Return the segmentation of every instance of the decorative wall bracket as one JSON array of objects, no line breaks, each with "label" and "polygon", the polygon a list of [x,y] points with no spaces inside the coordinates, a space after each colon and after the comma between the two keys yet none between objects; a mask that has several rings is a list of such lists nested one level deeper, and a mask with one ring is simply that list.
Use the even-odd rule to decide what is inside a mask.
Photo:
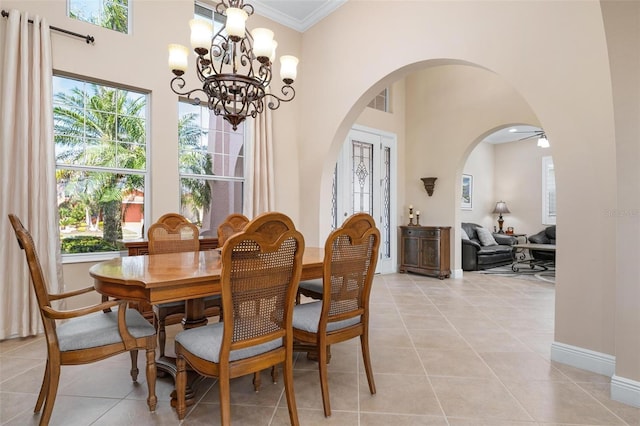
[{"label": "decorative wall bracket", "polygon": [[424,177],[420,179],[424,182],[424,186],[429,196],[432,196],[434,190],[435,184],[436,179],[437,181],[437,177]]}]

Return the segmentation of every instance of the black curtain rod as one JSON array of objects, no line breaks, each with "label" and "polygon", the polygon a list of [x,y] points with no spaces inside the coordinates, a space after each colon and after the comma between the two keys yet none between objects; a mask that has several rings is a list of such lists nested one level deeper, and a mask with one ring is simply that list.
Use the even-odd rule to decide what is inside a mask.
[{"label": "black curtain rod", "polygon": [[[74,32],[53,26],[50,26],[50,29],[56,31],[60,32],[80,38],[84,39],[85,40],[87,44],[93,44],[95,40],[94,36],[88,35],[84,35]],[[6,18],[9,16],[9,12],[5,10],[1,10],[1,16]],[[28,22],[33,24],[33,20],[29,19]]]}]

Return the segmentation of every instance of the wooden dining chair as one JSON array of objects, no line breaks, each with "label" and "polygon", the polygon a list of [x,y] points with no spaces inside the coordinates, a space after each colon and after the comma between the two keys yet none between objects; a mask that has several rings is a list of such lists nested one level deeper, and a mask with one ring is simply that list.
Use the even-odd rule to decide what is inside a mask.
[{"label": "wooden dining chair", "polygon": [[246,216],[236,213],[234,213],[227,216],[223,222],[219,225],[217,229],[218,245],[219,248],[222,248],[227,239],[231,236],[243,230],[250,220]]},{"label": "wooden dining chair", "polygon": [[327,371],[328,346],[360,336],[364,365],[371,395],[376,393],[369,350],[369,298],[376,266],[380,242],[380,234],[372,217],[365,213],[356,213],[347,219],[341,227],[333,231],[326,240],[324,252],[322,300],[294,305],[293,328],[296,351],[314,351],[318,361],[324,413],[327,417],[331,415]]},{"label": "wooden dining chair", "polygon": [[[199,231],[197,226],[188,221],[184,216],[174,213],[169,213],[160,217],[157,222],[151,225],[148,230],[148,244],[149,254],[154,254],[199,251]],[[153,306],[154,316],[154,324],[158,334],[160,358],[165,355],[166,337],[166,326],[178,323],[183,319],[186,309],[184,301],[177,301],[158,304]],[[205,312],[206,317],[218,315],[220,306],[220,297],[216,295],[204,298]]]},{"label": "wooden dining chair", "polygon": [[[228,238],[237,233],[242,231],[244,228],[250,221],[246,216],[238,213],[234,213],[227,216],[223,222],[217,227],[218,247],[222,248],[224,244],[228,239]],[[254,375],[253,384],[255,392],[258,392],[261,386],[261,372],[257,371]],[[277,370],[275,366],[272,369],[272,379],[275,384],[277,381]]]},{"label": "wooden dining chair", "polygon": [[185,392],[187,377],[187,365],[203,376],[218,378],[219,385],[221,425],[230,425],[230,379],[259,371],[284,362],[284,384],[291,425],[299,425],[293,385],[293,346],[291,322],[293,305],[302,268],[302,257],[304,249],[304,239],[291,220],[285,214],[270,212],[258,216],[245,227],[243,231],[230,237],[222,248],[221,279],[223,314],[223,322],[183,331],[177,334],[175,340],[175,350],[177,358],[176,394],[178,419],[183,419],[186,412]]},{"label": "wooden dining chair", "polygon": [[20,247],[24,250],[32,282],[45,332],[47,348],[47,358],[43,380],[34,411],[39,412],[44,404],[44,409],[39,422],[40,426],[48,424],[53,410],[59,382],[61,366],[86,364],[102,360],[129,351],[131,356],[131,378],[136,382],[138,377],[137,354],[139,349],[146,350],[146,375],[148,391],[147,401],[150,411],[155,411],[157,400],[155,393],[156,375],[155,355],[156,339],[154,327],[136,310],[127,308],[127,302],[123,300],[107,301],[94,305],[72,310],[58,310],[53,307],[51,302],[65,299],[94,292],[99,296],[93,286],[69,292],[50,295],[32,237],[16,215],[8,214]]}]

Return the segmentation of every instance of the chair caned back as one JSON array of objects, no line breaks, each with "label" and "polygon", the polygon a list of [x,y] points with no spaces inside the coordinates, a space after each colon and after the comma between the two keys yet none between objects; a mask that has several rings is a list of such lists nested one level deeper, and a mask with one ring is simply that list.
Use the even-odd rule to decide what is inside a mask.
[{"label": "chair caned back", "polygon": [[244,228],[250,221],[247,217],[241,214],[234,213],[226,217],[224,222],[219,225],[217,229],[218,247],[222,247],[229,237],[243,230]]},{"label": "chair caned back", "polygon": [[323,300],[323,316],[326,316],[328,322],[342,320],[362,315],[368,306],[369,297],[376,267],[380,242],[380,234],[372,217],[365,213],[356,213],[346,220],[342,226],[331,233],[326,242],[325,249]]},{"label": "chair caned back", "polygon": [[284,337],[291,325],[292,311],[302,266],[302,256],[304,249],[304,240],[301,233],[296,230],[291,219],[280,213],[266,213],[259,216],[248,224],[243,231],[235,234],[228,239],[222,251],[222,270],[221,274],[224,332],[221,354],[228,348],[230,350],[272,340],[279,337]]},{"label": "chair caned back", "polygon": [[199,251],[199,231],[197,227],[182,216],[171,213],[163,216],[155,223],[149,227],[148,234],[148,246],[150,254],[175,253],[180,252]]}]

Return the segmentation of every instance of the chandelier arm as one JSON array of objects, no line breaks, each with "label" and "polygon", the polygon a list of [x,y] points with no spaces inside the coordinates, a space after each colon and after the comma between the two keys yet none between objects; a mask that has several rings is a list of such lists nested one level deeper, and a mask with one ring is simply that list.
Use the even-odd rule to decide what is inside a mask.
[{"label": "chandelier arm", "polygon": [[291,85],[286,85],[281,88],[281,92],[283,95],[283,97],[278,97],[277,95],[270,93],[266,93],[263,100],[268,101],[267,105],[269,109],[274,110],[278,108],[282,102],[289,102],[295,98],[295,90]]},{"label": "chandelier arm", "polygon": [[195,105],[200,105],[201,101],[200,97],[193,95],[199,92],[206,98],[208,98],[208,95],[206,91],[200,88],[189,90],[182,90],[186,84],[184,78],[177,76],[170,81],[170,86],[173,92],[188,99],[192,100]]}]

